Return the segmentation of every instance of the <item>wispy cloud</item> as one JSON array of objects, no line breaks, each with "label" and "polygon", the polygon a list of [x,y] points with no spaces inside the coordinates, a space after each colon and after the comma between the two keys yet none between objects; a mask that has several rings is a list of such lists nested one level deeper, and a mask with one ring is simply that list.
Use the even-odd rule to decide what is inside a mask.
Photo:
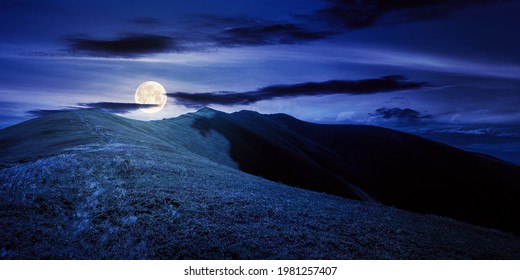
[{"label": "wispy cloud", "polygon": [[292,24],[272,24],[270,25],[254,25],[237,27],[224,30],[215,36],[214,40],[218,46],[231,47],[246,45],[260,45],[294,44],[328,38],[335,34],[334,32],[329,32],[312,30],[307,28],[302,25]]},{"label": "wispy cloud", "polygon": [[[439,55],[410,51],[401,51],[389,48],[374,48],[358,46],[348,48],[349,54],[341,57],[324,57],[323,59],[335,60],[347,63],[353,63],[371,65],[378,65],[414,69],[436,72],[455,73],[476,76],[481,76],[520,79],[520,67],[513,63],[508,64],[493,62],[477,59],[472,60],[444,55]],[[332,48],[329,52],[333,54],[336,49]]]}]

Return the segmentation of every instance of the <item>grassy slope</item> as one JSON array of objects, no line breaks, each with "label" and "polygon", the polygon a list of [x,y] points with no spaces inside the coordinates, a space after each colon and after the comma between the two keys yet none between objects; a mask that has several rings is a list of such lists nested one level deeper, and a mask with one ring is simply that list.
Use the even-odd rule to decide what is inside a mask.
[{"label": "grassy slope", "polygon": [[[172,258],[189,259],[337,259],[360,258],[364,259],[467,258],[520,258],[520,240],[512,236],[440,217],[415,214],[391,208],[286,186],[238,171],[228,155],[229,143],[220,135],[210,133],[204,136],[190,126],[194,116],[186,116],[180,119],[154,122],[133,121],[94,111],[84,111],[51,115],[0,131],[1,160],[4,167],[0,172],[0,258],[123,259],[143,258],[154,259]],[[225,149],[208,154],[208,148]],[[30,135],[24,134],[28,124],[32,129]]]}]

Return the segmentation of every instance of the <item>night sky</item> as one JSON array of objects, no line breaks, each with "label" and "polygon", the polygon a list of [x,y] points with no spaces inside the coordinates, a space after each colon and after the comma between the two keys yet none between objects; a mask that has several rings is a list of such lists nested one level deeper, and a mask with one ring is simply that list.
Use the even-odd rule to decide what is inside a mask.
[{"label": "night sky", "polygon": [[[472,151],[485,153],[520,164],[520,1],[414,0],[379,1],[345,0],[228,0],[212,1],[190,0],[107,1],[23,0],[0,0],[0,129],[57,110],[80,108],[100,108],[131,118],[146,120],[169,118],[207,106],[226,112],[248,109],[264,113],[285,113],[307,121],[322,123],[378,125],[416,134]],[[158,81],[167,89],[169,102],[163,111],[154,115],[141,112],[133,102],[135,89],[146,80]]]}]

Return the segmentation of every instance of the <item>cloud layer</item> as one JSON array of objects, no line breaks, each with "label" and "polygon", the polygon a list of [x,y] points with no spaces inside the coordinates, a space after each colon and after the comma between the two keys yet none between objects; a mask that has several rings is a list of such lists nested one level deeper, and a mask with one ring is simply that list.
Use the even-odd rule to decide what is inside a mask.
[{"label": "cloud layer", "polygon": [[[261,24],[257,25],[249,25],[227,28],[217,32],[213,31],[208,31],[205,33],[189,34],[179,33],[174,36],[169,36],[153,34],[134,34],[121,36],[111,39],[92,38],[88,37],[80,36],[69,37],[65,40],[68,46],[68,50],[74,54],[79,55],[106,57],[137,57],[145,55],[157,53],[180,52],[198,51],[224,47],[224,48],[244,46],[283,45],[295,44],[324,39],[333,36],[334,32],[319,31],[307,28],[302,25],[292,24]],[[240,22],[239,18],[236,22]]]},{"label": "cloud layer", "polygon": [[480,0],[476,1],[462,0],[401,0],[397,1],[367,0],[363,1],[355,0],[324,0],[327,4],[325,8],[307,14],[294,16],[292,20],[282,21],[271,21],[241,16],[193,15],[189,19],[190,24],[182,23],[175,27],[168,28],[165,22],[159,18],[147,17],[132,18],[127,21],[132,24],[150,28],[155,31],[145,34],[134,34],[108,38],[102,38],[79,36],[68,37],[65,41],[72,54],[79,55],[109,57],[137,57],[157,53],[201,51],[216,48],[225,48],[245,46],[280,45],[296,44],[325,39],[356,29],[369,28],[377,25],[394,24],[416,21],[444,18],[471,6],[507,1],[505,0]]},{"label": "cloud layer", "polygon": [[322,82],[310,82],[298,84],[286,85],[275,85],[262,88],[254,91],[242,92],[220,92],[188,93],[184,92],[168,93],[168,96],[174,98],[176,103],[189,107],[199,107],[211,104],[228,105],[245,105],[257,102],[263,100],[268,100],[276,98],[292,98],[302,96],[312,96],[332,94],[349,94],[353,95],[370,94],[384,92],[419,89],[427,85],[425,82],[408,82],[406,77],[398,75],[394,75],[374,79],[354,80],[334,80]]}]

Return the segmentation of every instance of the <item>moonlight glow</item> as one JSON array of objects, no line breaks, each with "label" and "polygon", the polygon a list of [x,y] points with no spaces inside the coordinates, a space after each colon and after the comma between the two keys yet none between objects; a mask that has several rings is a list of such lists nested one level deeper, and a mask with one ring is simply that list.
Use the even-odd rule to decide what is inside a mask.
[{"label": "moonlight glow", "polygon": [[141,84],[137,89],[135,93],[135,102],[138,104],[145,104],[158,105],[153,107],[145,108],[141,108],[142,111],[148,113],[156,113],[162,110],[165,105],[167,100],[166,91],[164,87],[160,84],[156,82],[152,81],[148,81]]}]

